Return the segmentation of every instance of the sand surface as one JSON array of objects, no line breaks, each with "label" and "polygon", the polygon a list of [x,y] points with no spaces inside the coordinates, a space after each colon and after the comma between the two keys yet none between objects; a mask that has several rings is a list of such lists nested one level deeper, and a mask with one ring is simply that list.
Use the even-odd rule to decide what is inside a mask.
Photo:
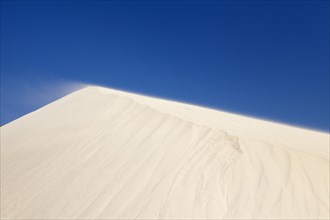
[{"label": "sand surface", "polygon": [[1,218],[6,219],[252,219],[329,219],[329,134],[279,124],[181,103],[152,98],[104,88],[91,86],[73,93],[19,119],[1,127]]}]

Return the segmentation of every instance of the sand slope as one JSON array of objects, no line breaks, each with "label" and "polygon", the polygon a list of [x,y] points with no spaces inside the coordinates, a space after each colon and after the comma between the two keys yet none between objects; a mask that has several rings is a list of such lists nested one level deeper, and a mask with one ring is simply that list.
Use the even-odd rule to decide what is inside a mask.
[{"label": "sand slope", "polygon": [[329,134],[292,127],[185,104],[146,97],[99,87],[87,87],[6,125],[1,128],[1,218],[12,219],[188,219],[283,218],[306,219],[329,218]]}]

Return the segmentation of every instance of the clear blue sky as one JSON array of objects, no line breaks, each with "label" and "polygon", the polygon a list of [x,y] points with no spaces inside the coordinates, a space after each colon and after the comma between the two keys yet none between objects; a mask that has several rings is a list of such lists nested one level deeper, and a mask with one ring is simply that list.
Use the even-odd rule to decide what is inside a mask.
[{"label": "clear blue sky", "polygon": [[78,83],[90,83],[175,100],[206,106],[218,109],[304,127],[329,131],[329,1],[142,1],[23,1],[1,1],[1,124],[7,123],[64,95],[58,90],[63,84]]}]

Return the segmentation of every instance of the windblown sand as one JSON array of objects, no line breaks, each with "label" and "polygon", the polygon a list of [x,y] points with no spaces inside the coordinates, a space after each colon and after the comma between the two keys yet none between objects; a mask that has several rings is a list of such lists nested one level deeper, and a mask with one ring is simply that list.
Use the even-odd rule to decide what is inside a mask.
[{"label": "windblown sand", "polygon": [[268,219],[308,219],[329,218],[329,134],[302,129],[185,104],[137,95],[99,87],[86,87],[6,125],[1,128],[1,218],[6,219],[234,219]]}]

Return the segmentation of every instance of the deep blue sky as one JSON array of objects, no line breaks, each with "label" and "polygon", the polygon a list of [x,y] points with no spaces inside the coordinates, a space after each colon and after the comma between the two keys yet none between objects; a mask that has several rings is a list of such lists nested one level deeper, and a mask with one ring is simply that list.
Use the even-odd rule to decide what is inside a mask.
[{"label": "deep blue sky", "polygon": [[61,87],[77,83],[91,83],[139,93],[206,106],[222,110],[325,131],[329,131],[329,1],[149,1],[28,1],[1,1],[1,124],[7,123],[64,95]]}]

